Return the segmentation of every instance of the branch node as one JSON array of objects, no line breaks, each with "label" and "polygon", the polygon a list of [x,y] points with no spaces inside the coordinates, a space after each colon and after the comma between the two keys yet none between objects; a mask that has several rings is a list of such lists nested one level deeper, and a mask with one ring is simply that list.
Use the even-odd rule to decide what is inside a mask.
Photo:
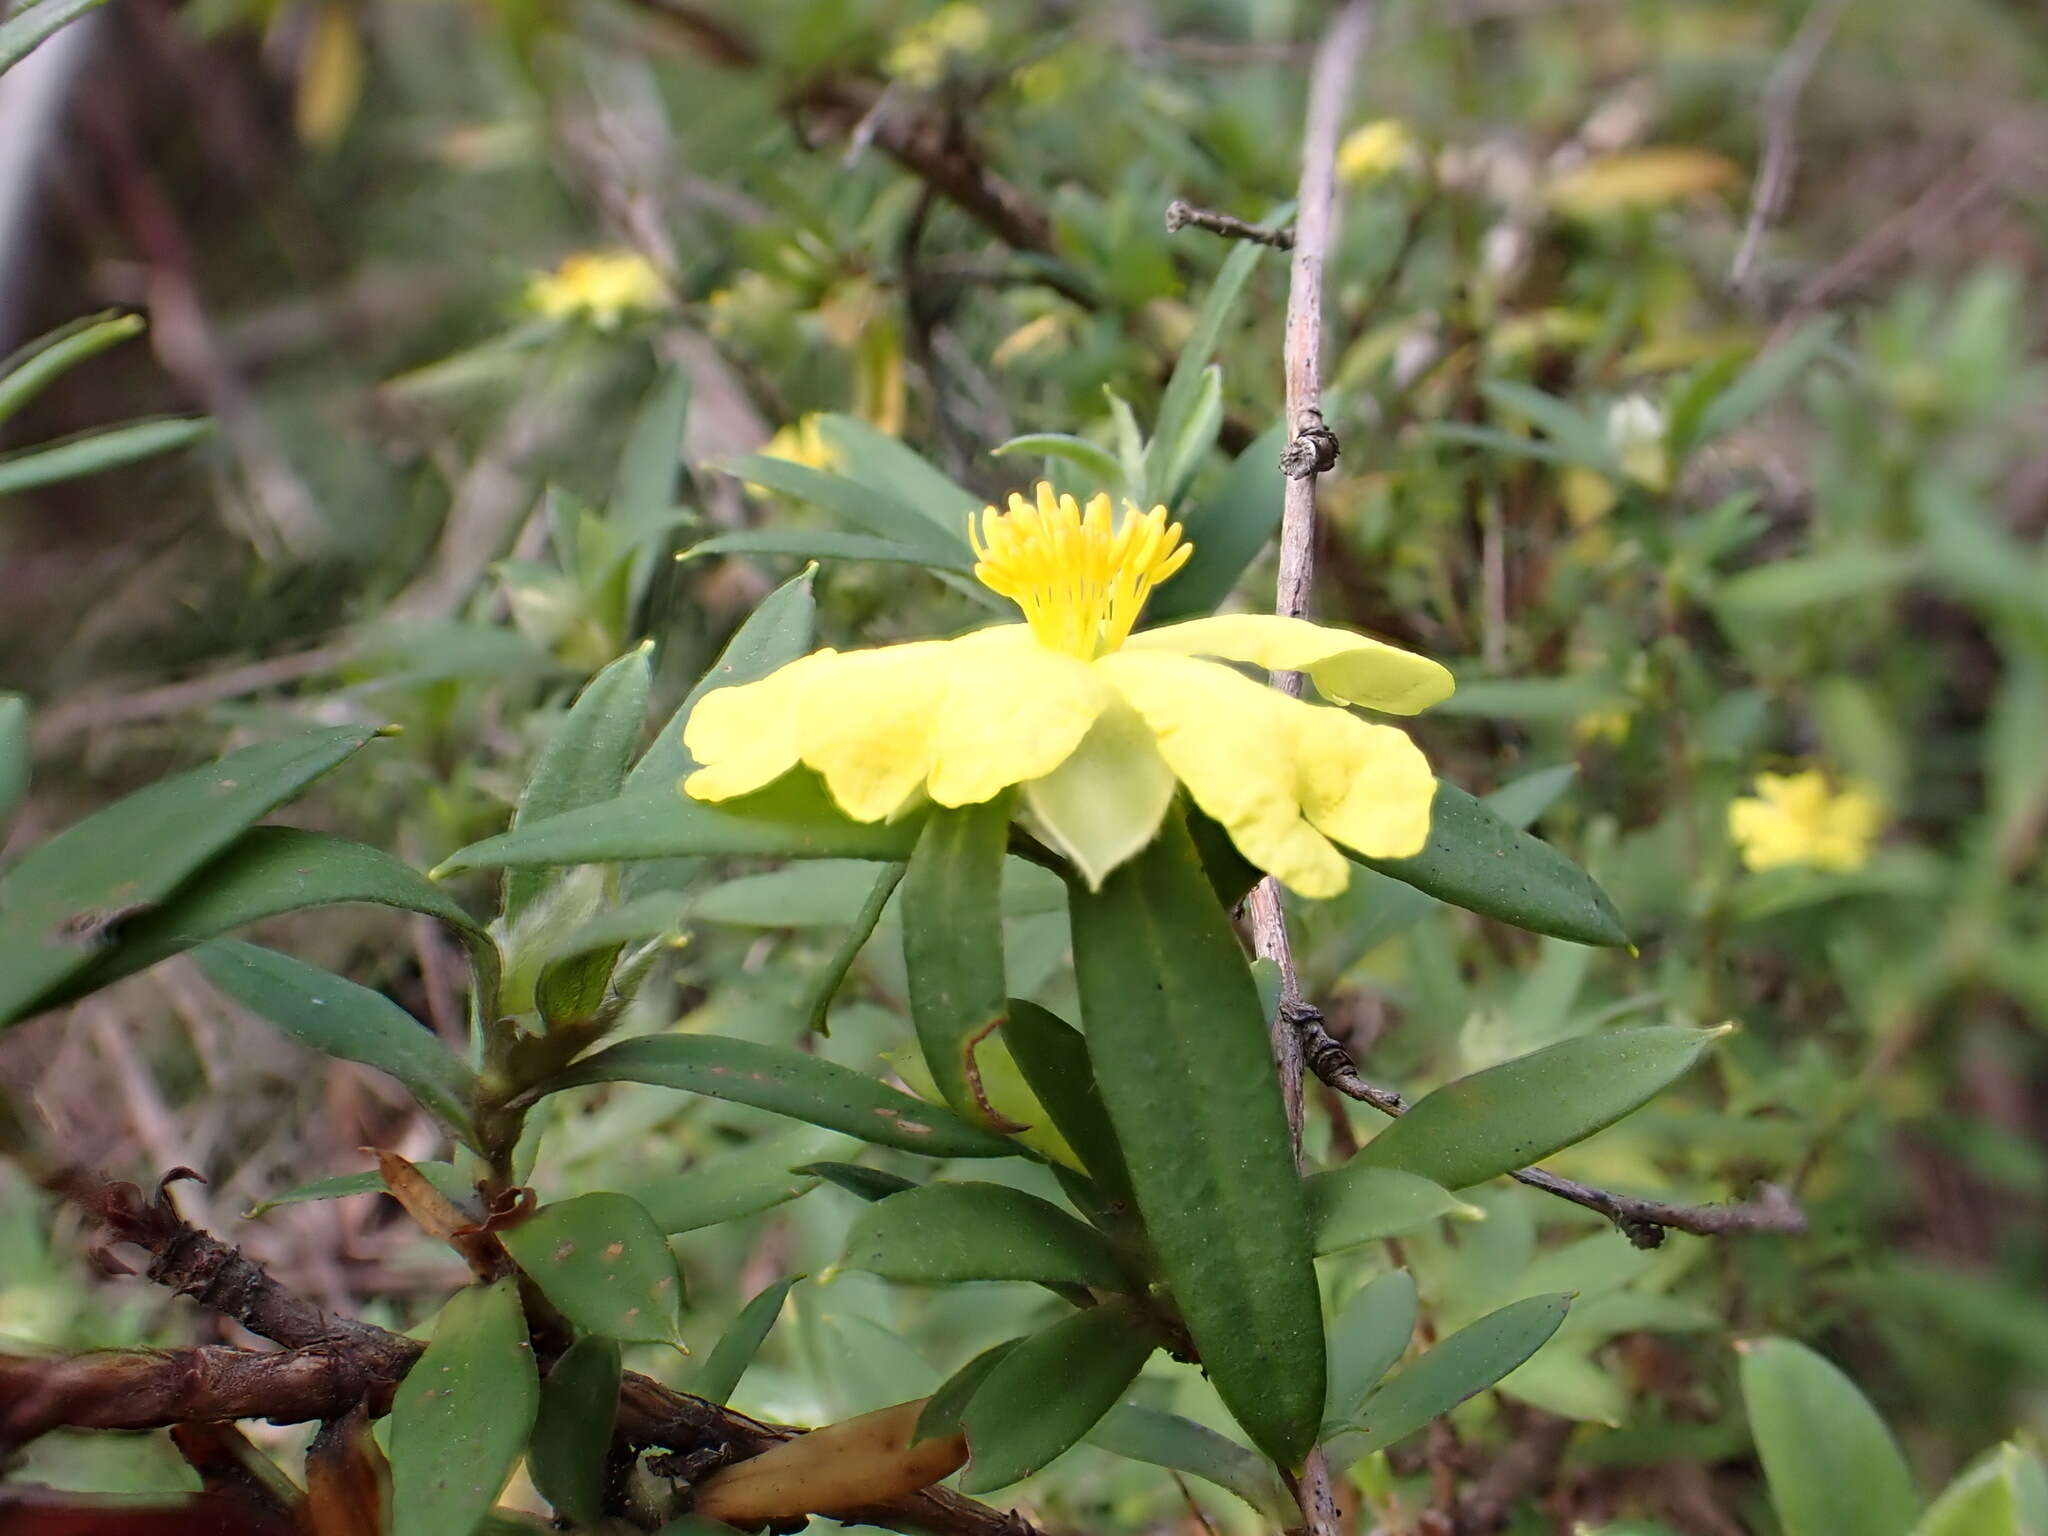
[{"label": "branch node", "polygon": [[1334,470],[1340,454],[1340,444],[1336,434],[1328,427],[1318,407],[1306,406],[1299,414],[1296,436],[1289,443],[1278,465],[1289,479],[1302,480]]},{"label": "branch node", "polygon": [[1174,199],[1167,206],[1164,217],[1165,227],[1170,234],[1191,226],[1228,238],[1244,240],[1283,250],[1292,250],[1295,244],[1294,232],[1288,228],[1265,228],[1226,213],[1197,207],[1181,199]]}]

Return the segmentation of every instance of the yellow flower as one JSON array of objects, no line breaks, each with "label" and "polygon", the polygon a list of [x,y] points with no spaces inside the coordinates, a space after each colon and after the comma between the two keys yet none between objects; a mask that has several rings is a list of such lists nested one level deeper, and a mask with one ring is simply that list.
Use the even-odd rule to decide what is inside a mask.
[{"label": "yellow flower", "polygon": [[1179,783],[1251,861],[1303,896],[1328,897],[1345,888],[1349,867],[1334,843],[1373,857],[1410,857],[1425,845],[1435,784],[1426,760],[1404,733],[1334,707],[1295,700],[1220,662],[1305,671],[1327,699],[1396,714],[1416,713],[1449,695],[1453,680],[1438,663],[1346,631],[1273,615],[1217,615],[1132,634],[1151,589],[1182,568],[1192,550],[1161,506],[1115,519],[1106,495],[1082,507],[1041,482],[1034,503],[1013,494],[1006,514],[988,506],[970,526],[978,580],[1020,607],[1025,623],[993,626],[949,641],[921,641],[845,653],[818,651],[756,682],[709,693],[692,712],[683,740],[700,767],[683,785],[690,797],[715,802],[757,791],[801,764],[818,774],[844,813],[867,823],[897,816],[928,800],[946,808],[985,802],[1018,785],[1025,824],[1095,884],[1154,837]]},{"label": "yellow flower", "polygon": [[979,6],[961,2],[944,5],[920,22],[901,31],[886,60],[884,69],[893,77],[913,86],[928,87],[936,84],[943,76],[950,57],[975,55],[985,49],[993,32],[988,16]]},{"label": "yellow flower", "polygon": [[526,286],[526,306],[548,319],[584,319],[600,330],[616,329],[628,315],[665,309],[669,302],[668,287],[651,263],[632,251],[582,252],[565,258],[553,272],[533,277]]},{"label": "yellow flower", "polygon": [[1339,180],[1348,185],[1369,185],[1378,183],[1415,162],[1418,155],[1413,137],[1400,119],[1379,119],[1355,129],[1342,140],[1337,150],[1336,167]]},{"label": "yellow flower", "polygon": [[1832,788],[1824,774],[1814,769],[1788,775],[1759,774],[1756,781],[1757,797],[1734,800],[1729,811],[1729,827],[1746,867],[1756,871],[1789,866],[1804,866],[1845,873],[1863,867],[1882,822],[1882,808],[1875,794],[1860,785]]},{"label": "yellow flower", "polygon": [[782,426],[759,451],[762,456],[779,459],[822,472],[835,471],[840,465],[840,454],[823,435],[817,414],[810,414],[793,423]]}]

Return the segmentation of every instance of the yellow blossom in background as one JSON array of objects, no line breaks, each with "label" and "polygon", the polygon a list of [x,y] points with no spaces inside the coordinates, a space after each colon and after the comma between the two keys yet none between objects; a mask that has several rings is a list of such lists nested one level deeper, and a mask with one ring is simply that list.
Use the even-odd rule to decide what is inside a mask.
[{"label": "yellow blossom in background", "polygon": [[1631,730],[1633,716],[1629,709],[1618,706],[1611,706],[1590,711],[1578,717],[1573,726],[1573,735],[1581,744],[1617,746],[1625,742]]},{"label": "yellow blossom in background", "polygon": [[556,320],[580,319],[602,330],[616,329],[630,315],[657,311],[669,306],[669,291],[659,272],[643,256],[628,250],[580,252],[564,259],[553,271],[530,279],[525,292],[526,306],[543,317]]},{"label": "yellow blossom in background", "polygon": [[1337,151],[1336,168],[1339,181],[1351,186],[1370,186],[1418,162],[1419,157],[1414,138],[1404,123],[1397,119],[1384,118],[1355,129],[1342,140]]},{"label": "yellow blossom in background", "polygon": [[1657,147],[1597,157],[1552,182],[1546,193],[1552,208],[1582,218],[1594,218],[1626,210],[1663,206],[1723,190],[1740,180],[1741,170],[1735,163],[1712,151],[1683,147]]},{"label": "yellow blossom in background", "polygon": [[899,33],[884,62],[885,71],[895,79],[917,87],[931,87],[943,77],[950,57],[971,57],[985,49],[993,32],[988,16],[978,5],[951,2]]},{"label": "yellow blossom in background", "polygon": [[824,437],[817,414],[808,414],[798,421],[782,426],[759,451],[761,456],[784,460],[815,470],[829,472],[837,469],[842,461],[839,453]]},{"label": "yellow blossom in background", "polygon": [[1788,775],[1760,774],[1756,780],[1756,797],[1735,799],[1729,810],[1729,827],[1746,867],[1756,871],[1800,865],[1842,873],[1863,867],[1882,824],[1882,806],[1873,792],[1859,785],[1832,786],[1824,773],[1811,769]]},{"label": "yellow blossom in background", "polygon": [[1153,839],[1179,786],[1228,833],[1246,858],[1301,895],[1326,898],[1345,889],[1350,869],[1337,844],[1374,857],[1412,857],[1426,843],[1436,782],[1422,754],[1402,731],[1276,691],[1222,662],[1306,672],[1325,698],[1389,713],[1413,714],[1449,696],[1453,679],[1439,663],[1347,631],[1276,615],[1226,614],[1132,633],[1153,586],[1174,576],[1193,552],[1162,506],[1145,513],[1127,503],[1120,521],[1102,494],[1082,507],[1041,482],[1032,501],[1012,495],[1006,513],[989,506],[969,525],[980,582],[1018,605],[1026,622],[985,628],[959,638],[808,655],[755,682],[708,693],[690,716],[683,741],[699,767],[682,786],[692,798],[716,802],[752,793],[800,766],[817,773],[844,814],[867,823],[892,818],[928,801],[948,808],[986,802],[1017,785],[1024,823],[1095,885]]}]

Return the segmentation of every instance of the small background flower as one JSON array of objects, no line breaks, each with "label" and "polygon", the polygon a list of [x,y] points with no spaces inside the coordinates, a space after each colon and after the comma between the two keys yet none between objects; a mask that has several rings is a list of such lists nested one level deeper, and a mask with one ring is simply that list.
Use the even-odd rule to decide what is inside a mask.
[{"label": "small background flower", "polygon": [[527,285],[524,297],[527,308],[552,320],[582,320],[601,330],[615,330],[630,316],[666,309],[671,301],[666,283],[652,264],[636,252],[621,250],[576,253],[566,258],[551,272],[535,276]]},{"label": "small background flower", "polygon": [[1883,808],[1874,793],[1861,785],[1833,786],[1822,771],[1810,768],[1790,775],[1760,774],[1756,780],[1756,796],[1739,798],[1730,806],[1729,827],[1746,867],[1754,871],[1801,866],[1846,873],[1863,867],[1882,824]]}]

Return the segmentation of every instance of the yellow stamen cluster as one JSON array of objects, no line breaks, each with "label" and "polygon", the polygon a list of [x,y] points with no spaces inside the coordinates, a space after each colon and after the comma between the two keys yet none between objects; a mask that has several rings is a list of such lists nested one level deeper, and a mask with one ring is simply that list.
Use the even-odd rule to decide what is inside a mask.
[{"label": "yellow stamen cluster", "polygon": [[984,586],[1018,604],[1040,645],[1088,660],[1118,649],[1129,636],[1153,587],[1177,573],[1193,552],[1177,523],[1169,524],[1164,505],[1142,514],[1128,501],[1122,521],[1115,520],[1108,495],[1096,494],[1083,511],[1072,495],[1057,495],[1047,482],[1038,483],[1035,504],[1013,493],[1005,513],[990,505],[969,527],[977,562],[973,573]]}]

